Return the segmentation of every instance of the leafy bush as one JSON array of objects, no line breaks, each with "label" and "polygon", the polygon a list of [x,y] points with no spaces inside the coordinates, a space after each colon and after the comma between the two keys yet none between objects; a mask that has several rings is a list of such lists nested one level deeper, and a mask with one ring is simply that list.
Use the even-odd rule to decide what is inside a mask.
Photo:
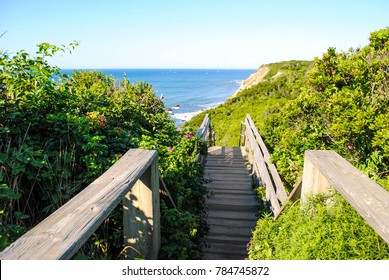
[{"label": "leafy bush", "polygon": [[[6,53],[0,54],[0,200],[1,206],[0,249],[5,248],[29,228],[35,225],[70,199],[104,172],[130,148],[156,149],[159,153],[159,169],[178,206],[174,211],[163,205],[162,219],[163,240],[161,256],[168,258],[188,258],[201,256],[201,240],[206,231],[205,212],[202,203],[207,190],[203,187],[202,170],[196,160],[199,154],[206,152],[203,143],[193,135],[193,131],[177,131],[174,123],[164,109],[164,104],[155,96],[151,85],[143,82],[132,84],[125,77],[120,81],[96,71],[75,71],[72,76],[62,75],[59,68],[50,66],[44,58],[60,51],[66,51],[65,47],[57,47],[45,43],[40,45],[36,57],[30,57],[24,50],[11,57]],[[122,219],[120,210],[116,209],[88,243],[81,253],[88,252],[89,258],[120,258],[123,247],[121,228]],[[176,218],[182,218],[186,229],[179,233],[177,228],[164,226]],[[173,248],[174,253],[165,253]]]},{"label": "leafy bush", "polygon": [[[387,73],[389,68],[389,41],[383,42],[384,38],[388,38],[389,28],[372,33],[370,37],[371,43],[364,48],[341,53],[332,48],[320,59],[316,58],[305,86],[301,88],[301,94],[294,100],[290,102],[276,114],[266,120],[264,132],[267,143],[274,147],[273,159],[280,173],[291,186],[301,174],[303,162],[303,151],[309,149],[330,149],[334,150],[365,171],[369,176],[382,184],[387,183],[389,156],[389,132],[387,122],[389,115],[389,86]],[[291,164],[299,168],[290,169]]]},{"label": "leafy bush", "polygon": [[[226,101],[223,105],[204,113],[209,113],[215,125],[219,145],[238,145],[240,123],[246,113],[250,114],[264,139],[285,185],[290,191],[302,174],[305,150],[329,149],[337,152],[389,191],[389,128],[387,120],[389,119],[389,27],[370,33],[370,44],[361,49],[351,49],[346,52],[338,52],[333,48],[329,48],[322,58],[315,58],[312,64],[308,62],[285,62],[267,65],[271,68],[263,82],[239,93],[236,98]],[[290,206],[276,223],[268,216],[260,219],[250,248],[250,257],[254,259],[270,258],[275,259],[316,259],[348,259],[373,259],[388,258],[388,247],[377,237],[376,233],[367,227],[355,211],[351,211],[345,203],[338,202],[336,207],[330,210],[313,203],[317,212],[317,219],[301,213],[298,206]],[[198,124],[201,116],[197,116],[188,125]],[[275,78],[271,78],[279,72],[285,73]],[[354,248],[358,248],[364,252],[356,252]],[[322,245],[329,246],[330,250],[326,250]],[[336,228],[338,232],[332,232],[331,228]]]},{"label": "leafy bush", "polygon": [[[344,260],[355,259],[359,260],[366,259],[389,259],[389,246],[378,235],[347,202],[337,193],[330,196],[321,196],[310,198],[302,208],[299,202],[288,205],[278,220],[274,221],[272,216],[268,214],[258,220],[249,248],[249,259],[262,259],[285,260],[293,259],[308,260]],[[327,200],[331,201],[329,205]]]}]

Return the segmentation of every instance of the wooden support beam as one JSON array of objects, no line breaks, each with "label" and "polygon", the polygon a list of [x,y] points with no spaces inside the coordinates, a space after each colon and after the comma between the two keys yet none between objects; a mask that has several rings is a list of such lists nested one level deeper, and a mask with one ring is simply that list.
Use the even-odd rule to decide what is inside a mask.
[{"label": "wooden support beam", "polygon": [[159,188],[159,173],[157,160],[155,159],[148,168],[125,196],[123,200],[123,226],[124,240],[126,248],[126,258],[133,259],[140,257],[153,260],[157,259],[160,246],[160,211]]}]

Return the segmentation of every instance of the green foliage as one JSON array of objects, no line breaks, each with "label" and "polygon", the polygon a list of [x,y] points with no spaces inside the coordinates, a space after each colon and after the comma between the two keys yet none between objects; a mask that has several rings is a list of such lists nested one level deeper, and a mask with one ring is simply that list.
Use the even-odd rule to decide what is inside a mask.
[{"label": "green foliage", "polygon": [[[211,121],[215,124],[216,141],[216,145],[237,146],[239,143],[240,127],[245,118],[246,114],[250,114],[259,129],[261,133],[266,119],[276,112],[289,100],[294,98],[298,95],[308,68],[312,62],[304,61],[289,61],[285,62],[275,63],[267,65],[270,69],[269,73],[267,74],[262,82],[248,89],[241,91],[236,97],[229,99],[223,104],[213,109],[207,111],[191,119],[186,125],[190,127],[198,127],[206,113],[210,113]],[[276,77],[273,76],[280,72],[283,73]]]},{"label": "green foliage", "polygon": [[277,221],[269,214],[258,220],[249,248],[249,259],[288,260],[345,260],[354,259],[358,260],[381,259],[389,259],[389,246],[378,235],[338,193],[331,196],[311,198],[301,207],[299,202],[289,204]]},{"label": "green foliage", "polygon": [[[0,250],[6,247],[24,232],[57,209],[104,172],[130,148],[156,149],[159,153],[159,169],[178,206],[175,211],[162,207],[162,226],[177,218],[182,219],[181,225],[185,224],[186,231],[182,233],[178,229],[163,226],[162,256],[166,258],[197,258],[201,256],[201,240],[206,231],[205,215],[203,202],[206,192],[203,186],[202,171],[196,160],[200,153],[205,153],[204,144],[193,135],[193,131],[176,131],[175,125],[164,109],[164,104],[155,96],[151,85],[143,82],[131,84],[125,76],[121,82],[100,72],[92,71],[75,71],[70,77],[61,74],[59,68],[50,66],[44,58],[60,51],[66,51],[66,46],[58,47],[45,43],[40,45],[36,57],[32,58],[22,50],[12,57],[5,53],[0,54],[0,200],[1,209]],[[119,206],[96,232],[80,252],[79,257],[87,256],[91,258],[122,258],[123,243],[122,230],[122,216]],[[75,47],[76,43],[72,43],[69,48]]]},{"label": "green foliage", "polygon": [[[284,62],[269,65],[270,70],[263,82],[239,93],[236,98],[229,100],[222,105],[205,113],[209,113],[214,124],[219,145],[238,145],[240,124],[246,113],[250,114],[264,139],[272,156],[272,160],[281,176],[285,186],[291,190],[302,173],[305,150],[333,149],[389,191],[389,123],[389,27],[370,33],[370,44],[361,49],[351,49],[346,52],[337,52],[335,48],[331,48],[320,58],[316,58],[310,66],[308,62]],[[347,244],[347,238],[352,235],[347,230],[354,227],[345,218],[361,226],[360,216],[346,207],[343,211],[348,211],[343,219],[338,216],[330,217],[331,221],[325,220],[326,210],[316,206],[321,215],[319,219],[314,222],[312,227],[304,225],[312,219],[299,214],[298,207],[291,207],[281,219],[274,224],[270,216],[260,219],[250,250],[251,258],[300,258],[305,259],[326,258],[361,258],[371,259],[388,258],[388,248],[380,242],[374,232],[365,228],[357,233],[358,238],[352,237],[353,243]],[[336,227],[340,235],[330,235],[326,238],[326,227]],[[198,124],[202,116],[197,116],[187,125]],[[358,253],[351,247],[354,242],[356,247],[368,253]],[[299,244],[297,239],[304,235],[310,236]],[[328,252],[322,245],[330,246]],[[273,78],[279,72],[284,74]],[[330,247],[334,237],[334,247]],[[365,243],[371,241],[372,247]],[[337,206],[340,212],[343,206]],[[304,232],[300,232],[300,227],[304,228]]]},{"label": "green foliage", "polygon": [[[387,121],[389,117],[389,85],[388,81],[389,57],[389,28],[372,33],[370,37],[371,43],[362,49],[351,49],[347,52],[337,53],[333,47],[320,58],[316,58],[299,95],[266,119],[262,132],[272,153],[272,159],[287,186],[291,187],[302,173],[304,151],[310,149],[328,149],[336,151],[388,190],[389,136]],[[389,248],[349,205],[337,198],[335,206],[328,209],[322,205],[323,201],[313,203],[315,218],[300,211],[298,206],[293,206],[287,210],[285,215],[275,223],[268,217],[259,220],[250,249],[250,258],[289,259],[376,259],[389,258]]]},{"label": "green foliage", "polygon": [[[389,85],[387,75],[389,67],[389,41],[383,41],[389,29],[385,29],[371,34],[371,44],[360,50],[352,50],[342,53],[337,53],[333,47],[320,59],[316,58],[307,82],[296,99],[290,102],[278,113],[268,119],[264,130],[266,139],[273,147],[277,147],[273,154],[273,159],[286,181],[292,184],[301,173],[303,161],[302,155],[305,149],[333,149],[366,172],[374,179],[379,180],[388,176],[387,168],[389,161],[389,132],[387,122],[389,115]],[[291,163],[299,167],[291,171],[290,167]],[[380,42],[378,49],[376,41]]]}]

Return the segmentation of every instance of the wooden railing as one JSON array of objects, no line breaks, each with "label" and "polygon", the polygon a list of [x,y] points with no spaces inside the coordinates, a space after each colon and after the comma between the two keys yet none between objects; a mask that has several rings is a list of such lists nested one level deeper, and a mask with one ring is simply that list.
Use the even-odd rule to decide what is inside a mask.
[{"label": "wooden railing", "polygon": [[208,142],[213,141],[213,133],[210,119],[209,114],[206,114],[201,125],[200,126],[198,130],[197,137],[202,139],[204,141]]},{"label": "wooden railing", "polygon": [[317,151],[307,150],[305,154],[303,176],[302,182],[301,199],[303,204],[309,195],[313,195],[327,192],[334,187],[380,236],[389,244],[389,193],[379,185],[373,181],[334,151]]},{"label": "wooden railing", "polygon": [[260,181],[262,186],[266,188],[266,200],[270,201],[274,216],[277,217],[282,208],[282,204],[286,201],[288,197],[280,177],[274,164],[270,160],[270,155],[262,138],[258,132],[249,114],[247,114],[244,124],[245,127],[243,135],[243,145],[247,152],[247,156],[255,175]]},{"label": "wooden railing", "polygon": [[152,150],[131,149],[109,169],[105,173],[63,206],[0,253],[0,259],[70,259],[109,215],[114,208],[122,201],[123,205],[123,227],[126,252],[126,256],[131,259],[141,255],[149,259],[156,259],[160,248],[160,204],[158,163],[157,152]]},{"label": "wooden railing", "polygon": [[[214,144],[214,134],[212,130],[211,120],[210,119],[209,114],[206,114],[199,128],[197,133],[197,137],[200,138],[207,143],[208,146],[210,146]],[[198,160],[199,163],[204,164],[206,156],[202,155],[201,155]]]}]

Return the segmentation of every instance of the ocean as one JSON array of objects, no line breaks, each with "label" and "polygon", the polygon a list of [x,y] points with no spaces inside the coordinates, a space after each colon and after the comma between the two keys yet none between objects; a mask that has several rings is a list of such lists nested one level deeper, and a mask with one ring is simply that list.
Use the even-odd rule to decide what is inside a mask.
[{"label": "ocean", "polygon": [[[239,88],[243,80],[247,79],[256,70],[252,69],[243,70],[213,69],[117,69],[100,69],[103,73],[112,75],[118,79],[123,79],[124,72],[131,83],[142,81],[152,84],[155,93],[158,97],[162,97],[166,108],[171,108],[171,115],[175,123],[180,126],[186,121],[203,110],[214,107],[222,103]],[[61,71],[66,74],[71,74],[73,70],[68,69]]]}]

